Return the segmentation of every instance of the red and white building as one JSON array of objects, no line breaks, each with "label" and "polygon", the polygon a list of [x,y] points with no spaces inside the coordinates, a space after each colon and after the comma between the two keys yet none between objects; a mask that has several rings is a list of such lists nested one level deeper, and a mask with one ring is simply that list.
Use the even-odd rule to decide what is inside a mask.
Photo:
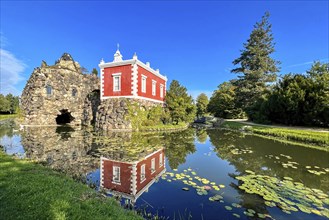
[{"label": "red and white building", "polygon": [[100,86],[101,92],[100,94],[101,100],[112,98],[129,98],[142,99],[159,103],[163,103],[166,91],[166,87],[167,77],[160,74],[159,69],[155,70],[151,68],[149,62],[144,63],[138,60],[136,53],[132,59],[123,60],[119,48],[114,55],[114,61],[105,63],[102,59],[99,65],[101,82]]},{"label": "red and white building", "polygon": [[108,159],[110,158],[101,157],[100,174],[100,186],[111,194],[120,196],[131,200],[131,202],[135,203],[139,196],[149,188],[155,181],[158,178],[165,172],[165,160],[164,149],[162,148],[154,152],[153,152],[137,161],[129,162],[114,160]]}]

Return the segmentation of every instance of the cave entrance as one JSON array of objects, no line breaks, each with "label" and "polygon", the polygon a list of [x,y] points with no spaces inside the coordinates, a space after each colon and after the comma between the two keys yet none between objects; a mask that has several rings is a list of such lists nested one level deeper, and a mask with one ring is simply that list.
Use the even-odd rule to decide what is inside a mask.
[{"label": "cave entrance", "polygon": [[60,110],[61,114],[57,115],[56,119],[56,123],[59,124],[65,124],[69,123],[75,119],[68,110],[69,109],[64,109]]}]

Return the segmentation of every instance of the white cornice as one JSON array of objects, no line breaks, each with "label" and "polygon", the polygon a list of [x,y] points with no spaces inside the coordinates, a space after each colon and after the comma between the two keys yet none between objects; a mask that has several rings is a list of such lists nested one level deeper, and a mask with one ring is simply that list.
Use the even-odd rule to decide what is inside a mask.
[{"label": "white cornice", "polygon": [[161,103],[161,104],[165,102],[163,101],[162,101],[155,99],[145,97],[141,96],[135,96],[131,95],[129,96],[102,96],[104,97],[100,100],[110,99],[114,99],[125,98],[137,99],[149,101],[156,103]]},{"label": "white cornice", "polygon": [[102,68],[111,67],[120,66],[124,65],[135,64],[135,63],[139,65],[153,74],[166,81],[167,81],[167,77],[162,75],[155,70],[145,64],[137,59],[138,60],[130,59],[129,60],[119,61],[116,62],[100,63],[99,66],[102,70]]}]

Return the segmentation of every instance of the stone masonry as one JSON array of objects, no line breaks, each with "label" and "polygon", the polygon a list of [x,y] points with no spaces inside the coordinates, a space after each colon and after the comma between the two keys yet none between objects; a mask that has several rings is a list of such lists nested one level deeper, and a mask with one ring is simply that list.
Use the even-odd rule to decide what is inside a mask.
[{"label": "stone masonry", "polygon": [[[89,74],[83,74],[79,63],[74,61],[70,54],[64,53],[62,57],[52,66],[48,66],[45,61],[42,62],[41,67],[35,68],[23,91],[21,98],[21,105],[25,115],[25,124],[32,125],[54,125],[64,123],[67,121],[71,124],[78,125],[85,124],[87,125],[91,123],[96,113],[94,112],[97,107],[91,105],[90,103],[97,104],[94,97],[99,93],[99,79],[97,76]],[[88,95],[92,93],[95,95]]]}]

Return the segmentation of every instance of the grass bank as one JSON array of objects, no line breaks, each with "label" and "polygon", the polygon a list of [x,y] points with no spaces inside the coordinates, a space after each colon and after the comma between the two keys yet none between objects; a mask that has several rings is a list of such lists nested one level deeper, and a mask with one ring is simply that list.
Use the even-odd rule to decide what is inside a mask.
[{"label": "grass bank", "polygon": [[25,160],[18,160],[6,155],[0,149],[0,207],[1,219],[94,219],[143,219],[131,211],[124,210],[114,199],[105,197],[83,184],[76,182],[71,178],[60,173],[54,171],[41,165]]},{"label": "grass bank", "polygon": [[19,116],[18,114],[0,114],[0,121],[3,120],[8,119],[15,118]]},{"label": "grass bank", "polygon": [[231,121],[225,121],[220,127],[236,130],[244,130],[248,132],[252,132],[254,134],[269,137],[291,143],[296,143],[305,146],[319,149],[329,151],[329,132],[314,131],[289,128],[270,127],[266,126],[258,125],[247,125],[243,123],[239,122]]}]

